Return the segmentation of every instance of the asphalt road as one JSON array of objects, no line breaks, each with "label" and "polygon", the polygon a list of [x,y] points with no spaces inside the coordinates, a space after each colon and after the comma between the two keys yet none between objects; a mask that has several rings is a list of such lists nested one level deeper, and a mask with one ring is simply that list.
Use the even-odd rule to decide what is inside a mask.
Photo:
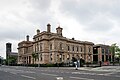
[{"label": "asphalt road", "polygon": [[120,66],[108,67],[92,68],[80,68],[77,70],[74,69],[76,68],[67,67],[63,67],[59,68],[55,67],[49,68],[45,68],[39,67],[41,68],[27,67],[23,67],[13,66],[15,67],[9,66],[1,66],[0,69],[0,80],[62,80],[60,79],[65,80],[120,80]]}]

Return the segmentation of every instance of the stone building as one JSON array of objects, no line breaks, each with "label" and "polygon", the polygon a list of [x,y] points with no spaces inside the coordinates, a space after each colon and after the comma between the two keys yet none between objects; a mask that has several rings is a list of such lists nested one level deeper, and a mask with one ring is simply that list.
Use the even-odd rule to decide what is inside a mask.
[{"label": "stone building", "polygon": [[109,61],[111,62],[112,60],[112,53],[110,51],[110,46],[109,45],[97,44],[98,45],[94,45],[93,48],[93,61],[99,62],[100,61],[104,62]]},{"label": "stone building", "polygon": [[[56,33],[52,33],[51,30],[51,25],[49,24],[47,24],[47,31],[40,32],[39,28],[37,31],[37,34],[33,36],[33,41],[29,41],[29,37],[27,35],[27,41],[23,41],[18,44],[18,55],[19,53],[18,63],[21,64],[25,63],[26,64],[32,64],[34,60],[35,64],[47,64],[53,63],[51,64],[59,63],[63,63],[61,62],[67,63],[71,62],[71,61],[73,57],[77,59],[83,58],[81,59],[83,59],[87,62],[92,62],[93,60],[93,45],[95,45],[91,42],[85,41],[80,41],[73,39],[75,38],[70,39],[65,37],[63,37],[62,30],[64,29],[59,26],[56,29]],[[32,55],[34,53],[38,54],[38,58],[35,60]]]}]

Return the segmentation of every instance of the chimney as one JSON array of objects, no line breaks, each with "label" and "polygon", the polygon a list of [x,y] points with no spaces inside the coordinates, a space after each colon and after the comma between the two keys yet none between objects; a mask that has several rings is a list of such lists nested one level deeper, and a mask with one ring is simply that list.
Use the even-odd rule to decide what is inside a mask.
[{"label": "chimney", "polygon": [[51,26],[48,22],[47,27],[47,32],[51,32]]},{"label": "chimney", "polygon": [[26,36],[27,41],[29,41],[29,35]]},{"label": "chimney", "polygon": [[73,37],[72,40],[75,40]]},{"label": "chimney", "polygon": [[37,34],[41,33],[40,32],[39,28],[38,30],[37,28]]},{"label": "chimney", "polygon": [[62,36],[62,30],[64,29],[59,26],[60,27],[56,28],[57,34],[60,36]]}]

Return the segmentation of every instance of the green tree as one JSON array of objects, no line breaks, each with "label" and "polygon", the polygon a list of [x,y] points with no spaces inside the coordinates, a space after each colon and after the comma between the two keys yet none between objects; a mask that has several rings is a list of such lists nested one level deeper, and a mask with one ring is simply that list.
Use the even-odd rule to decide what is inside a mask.
[{"label": "green tree", "polygon": [[33,61],[33,65],[35,60],[35,63],[37,58],[38,60],[38,53],[33,52],[32,55]]},{"label": "green tree", "polygon": [[17,64],[17,57],[12,56],[8,56],[10,57],[6,59],[6,64],[10,65],[9,64],[11,65],[14,64]]},{"label": "green tree", "polygon": [[119,51],[119,45],[118,47],[116,43],[115,43],[111,45],[110,50],[113,56],[112,58],[113,64],[114,66],[115,62],[115,53]]},{"label": "green tree", "polygon": [[116,54],[119,61],[119,66],[120,64],[120,48],[117,48],[117,50]]}]

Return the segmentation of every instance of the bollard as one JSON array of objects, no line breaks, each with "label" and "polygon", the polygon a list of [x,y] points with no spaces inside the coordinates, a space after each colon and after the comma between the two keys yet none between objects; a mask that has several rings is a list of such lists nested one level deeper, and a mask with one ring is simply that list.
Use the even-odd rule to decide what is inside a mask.
[{"label": "bollard", "polygon": [[63,77],[57,77],[56,76],[57,80],[63,80]]}]

